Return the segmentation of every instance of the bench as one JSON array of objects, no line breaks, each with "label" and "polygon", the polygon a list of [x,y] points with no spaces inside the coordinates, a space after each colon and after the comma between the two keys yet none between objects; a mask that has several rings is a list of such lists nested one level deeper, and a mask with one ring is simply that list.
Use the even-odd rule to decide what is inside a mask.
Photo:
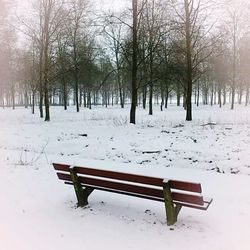
[{"label": "bench", "polygon": [[88,205],[88,198],[94,189],[143,198],[156,201],[164,202],[165,206],[167,221],[167,225],[172,225],[177,221],[177,217],[182,207],[186,207],[203,210],[207,210],[213,199],[204,199],[201,193],[202,191],[201,184],[197,183],[174,180],[138,175],[112,171],[90,168],[73,166],[62,164],[53,163],[54,168],[57,172],[58,179],[65,181],[65,184],[73,185],[77,199],[77,205],[81,207]]}]

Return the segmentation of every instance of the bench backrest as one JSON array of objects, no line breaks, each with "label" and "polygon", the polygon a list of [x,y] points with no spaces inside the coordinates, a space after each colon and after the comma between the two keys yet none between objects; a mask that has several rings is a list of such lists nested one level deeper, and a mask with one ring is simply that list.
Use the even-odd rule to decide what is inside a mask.
[{"label": "bench backrest", "polygon": [[[79,182],[84,186],[88,186],[93,187],[96,189],[125,194],[144,198],[159,201],[164,201],[163,188],[163,182],[166,181],[162,178],[153,177],[138,175],[126,173],[111,171],[98,169],[83,167],[74,167],[74,171],[77,173]],[[199,206],[204,206],[204,201],[201,195],[201,186],[199,183],[187,182],[175,180],[169,180],[171,191],[172,196],[174,203],[183,205],[184,206],[199,208]],[[58,171],[57,175],[59,179],[65,181],[66,184],[72,184],[71,176],[69,172],[70,165],[61,164],[53,163],[54,168]]]}]

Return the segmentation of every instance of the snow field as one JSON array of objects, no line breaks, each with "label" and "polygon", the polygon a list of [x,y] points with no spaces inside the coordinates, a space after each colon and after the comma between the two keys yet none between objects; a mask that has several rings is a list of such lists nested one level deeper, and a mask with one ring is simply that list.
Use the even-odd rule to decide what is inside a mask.
[{"label": "snow field", "polygon": [[[171,106],[169,110],[164,112],[156,111],[153,117],[149,117],[146,111],[138,109],[138,122],[136,126],[128,124],[128,108],[122,110],[116,107],[107,109],[99,107],[92,110],[83,110],[77,115],[72,107],[66,112],[60,107],[52,107],[52,121],[48,124],[39,119],[38,114],[32,116],[29,111],[22,108],[14,110],[6,109],[0,111],[0,118],[2,126],[0,133],[0,177],[0,196],[2,200],[0,208],[0,250],[36,250],[44,249],[48,250],[67,249],[80,246],[85,249],[175,249],[189,249],[248,250],[250,243],[249,234],[250,184],[249,180],[250,168],[249,154],[250,132],[250,108],[237,106],[236,111],[231,111],[227,106],[222,109],[207,107],[197,108],[194,112],[194,122],[184,122],[185,113],[181,109]],[[167,227],[165,219],[164,204],[156,202],[99,191],[94,191],[89,199],[90,205],[86,208],[75,208],[76,201],[73,189],[57,179],[51,163],[60,162],[141,174],[201,182],[204,195],[215,198],[207,212],[184,208],[180,213],[178,221],[174,227]]]}]

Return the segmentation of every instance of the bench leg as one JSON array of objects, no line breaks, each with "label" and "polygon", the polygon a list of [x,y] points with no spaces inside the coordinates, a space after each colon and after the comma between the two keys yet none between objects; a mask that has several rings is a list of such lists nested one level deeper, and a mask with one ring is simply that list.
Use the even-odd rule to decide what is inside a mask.
[{"label": "bench leg", "polygon": [[164,196],[165,208],[167,220],[167,225],[173,225],[177,221],[177,217],[181,209],[181,206],[179,205],[174,205],[171,193],[170,184],[170,183],[168,180],[167,182],[163,182],[163,192]]},{"label": "bench leg", "polygon": [[69,169],[71,177],[74,186],[75,194],[76,192],[77,202],[77,206],[79,207],[83,207],[87,205],[88,205],[88,197],[92,192],[95,189],[88,187],[87,187],[83,189],[78,179],[77,172],[76,174],[75,169],[74,167],[70,167]]}]

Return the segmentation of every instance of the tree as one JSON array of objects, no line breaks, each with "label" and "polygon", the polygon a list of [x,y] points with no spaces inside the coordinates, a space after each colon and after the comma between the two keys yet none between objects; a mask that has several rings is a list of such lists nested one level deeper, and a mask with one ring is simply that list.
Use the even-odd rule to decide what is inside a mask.
[{"label": "tree", "polygon": [[201,77],[204,70],[202,69],[205,61],[206,61],[213,52],[213,46],[216,42],[216,39],[213,40],[208,38],[212,31],[213,24],[209,25],[207,19],[213,10],[213,6],[209,2],[202,0],[194,1],[196,0],[183,0],[183,2],[177,1],[172,1],[174,2],[172,6],[176,14],[176,20],[172,21],[175,23],[174,36],[181,40],[175,45],[180,48],[180,52],[183,54],[184,66],[185,75],[183,80],[185,81],[184,89],[186,114],[186,120],[191,122],[192,118],[192,104],[193,84]]},{"label": "tree", "polygon": [[82,31],[86,17],[86,13],[88,5],[88,4],[87,0],[71,0],[70,5],[71,5],[70,12],[69,21],[70,19],[69,29],[70,45],[72,48],[72,58],[74,71],[75,91],[75,95],[76,109],[78,113],[79,111],[79,56],[80,58],[79,52],[81,44],[80,41],[85,39],[83,36],[83,31]]},{"label": "tree", "polygon": [[237,4],[228,4],[226,12],[227,16],[226,20],[225,27],[229,35],[230,47],[230,53],[231,61],[230,65],[231,93],[231,109],[234,109],[235,97],[236,85],[238,80],[238,75],[239,57],[238,52],[239,48],[238,44],[240,39],[242,35],[243,22],[242,21],[242,7]]},{"label": "tree", "polygon": [[132,43],[132,61],[131,88],[131,100],[130,119],[130,123],[136,124],[136,116],[137,96],[137,76],[138,64],[137,66],[138,57],[137,53],[138,53],[138,7],[138,1],[136,0],[132,0],[133,23],[132,26],[132,38],[133,36]]}]

